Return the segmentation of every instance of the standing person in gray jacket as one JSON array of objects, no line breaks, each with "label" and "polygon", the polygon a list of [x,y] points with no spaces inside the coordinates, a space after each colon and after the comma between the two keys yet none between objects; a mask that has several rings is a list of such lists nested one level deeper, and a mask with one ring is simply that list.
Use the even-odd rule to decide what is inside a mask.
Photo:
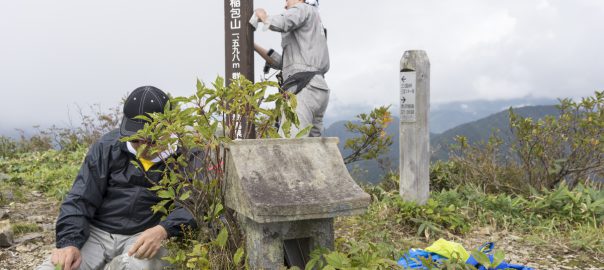
[{"label": "standing person in gray jacket", "polygon": [[[255,49],[267,62],[270,67],[282,71],[283,80],[282,89],[296,94],[298,103],[296,110],[300,123],[300,129],[312,125],[309,137],[320,137],[323,124],[323,117],[329,101],[329,89],[324,77],[325,73],[329,70],[329,55],[326,40],[326,31],[323,27],[318,9],[318,0],[287,0],[284,13],[270,17],[263,8],[255,10],[255,15],[259,20],[268,25],[270,30],[282,33],[282,54],[277,53],[273,49],[267,50],[256,44]],[[298,130],[292,127],[291,135],[295,136]]]}]

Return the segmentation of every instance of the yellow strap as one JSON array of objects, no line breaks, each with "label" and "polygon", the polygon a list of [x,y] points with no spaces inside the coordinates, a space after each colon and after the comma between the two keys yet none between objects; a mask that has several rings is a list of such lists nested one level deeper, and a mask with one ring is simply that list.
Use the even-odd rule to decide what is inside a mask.
[{"label": "yellow strap", "polygon": [[145,159],[141,157],[139,159],[141,163],[143,166],[144,171],[148,171],[150,167],[151,168],[153,165],[155,163],[150,160]]}]

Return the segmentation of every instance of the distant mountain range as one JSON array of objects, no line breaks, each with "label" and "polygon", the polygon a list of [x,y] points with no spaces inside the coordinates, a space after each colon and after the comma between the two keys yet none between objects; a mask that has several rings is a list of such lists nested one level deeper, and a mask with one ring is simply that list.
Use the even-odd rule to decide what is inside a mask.
[{"label": "distant mountain range", "polygon": [[[442,103],[432,103],[430,110],[430,132],[438,134],[462,124],[477,120],[504,110],[506,110],[510,107],[520,107],[542,105],[553,105],[559,103],[557,99],[545,98],[537,98],[529,96],[523,98],[499,100],[486,100],[458,101]],[[337,114],[325,114],[324,123],[328,126],[339,121],[346,121],[354,119],[357,114],[370,111],[372,108],[368,106],[359,105],[357,106],[343,106],[338,107]],[[398,117],[398,103],[391,106],[391,112]]]},{"label": "distant mountain range", "polygon": [[[517,107],[533,105],[550,105],[559,103],[556,99],[536,98],[529,96],[521,98],[504,100],[484,100],[460,101],[441,103],[432,103],[430,110],[430,131],[433,133],[441,133],[456,126],[476,120],[509,108],[510,106]],[[337,113],[327,113],[324,119],[325,127],[335,124],[340,121],[346,121],[354,119],[356,115],[360,113],[369,112],[372,108],[366,105],[346,105],[337,107]],[[5,125],[7,123],[0,123],[0,135],[14,138],[18,138],[19,133],[13,127]],[[54,124],[61,125],[61,120],[55,120],[49,119],[44,122],[43,128]],[[26,135],[30,135],[36,131],[33,127],[23,126],[18,127],[23,129]],[[394,116],[398,116],[398,104],[393,104],[391,110]]]},{"label": "distant mountain range", "polygon": [[[511,135],[509,124],[509,114],[507,108],[503,107],[499,112],[489,115],[482,115],[478,120],[470,121],[449,129],[442,133],[438,134],[431,132],[430,137],[431,144],[432,160],[447,160],[449,152],[449,146],[453,143],[456,136],[466,136],[471,144],[480,141],[487,141],[492,132],[496,130],[499,131],[499,136],[508,142]],[[393,122],[387,129],[388,134],[392,135],[393,143],[388,154],[381,157],[381,164],[377,161],[361,161],[349,165],[349,169],[355,179],[367,181],[373,183],[379,182],[384,174],[384,169],[398,170],[399,154],[399,131],[398,118],[395,118]],[[540,119],[547,115],[557,115],[560,113],[554,105],[544,105],[540,106],[527,106],[514,109],[516,113],[525,117],[530,117],[534,119]],[[346,139],[353,137],[354,135],[347,132],[344,126],[347,121],[338,121],[325,130],[324,136],[340,137],[340,147],[344,158],[351,152],[342,148]],[[488,111],[485,107],[484,109],[475,111],[483,113]],[[456,116],[462,115],[463,113],[456,114],[452,113]]]},{"label": "distant mountain range", "polygon": [[528,97],[505,100],[486,100],[464,101],[435,104],[431,105],[430,120],[430,132],[437,134],[442,133],[459,125],[480,119],[493,114],[506,110],[510,107],[518,108],[522,107],[542,105],[554,105],[559,103],[557,99],[541,98],[536,98]]},{"label": "distant mountain range", "polygon": [[[509,121],[507,109],[515,106],[517,113],[534,118],[541,118],[546,115],[558,115],[558,110],[551,104],[557,104],[558,100],[527,97],[517,99],[492,101],[484,100],[431,104],[430,121],[432,159],[447,159],[450,145],[458,134],[464,136],[471,142],[487,140],[493,130],[499,130],[502,137],[506,138],[510,137]],[[355,178],[375,182],[379,181],[384,173],[384,169],[398,170],[399,155],[398,118],[396,118],[398,111],[394,105],[391,110],[395,117],[392,124],[387,129],[388,134],[392,135],[393,143],[388,154],[382,157],[382,165],[375,161],[362,161],[351,164],[349,168]],[[345,140],[355,135],[347,132],[344,125],[348,120],[353,120],[356,114],[369,112],[371,108],[360,106],[349,106],[338,111],[337,115],[327,115],[324,123],[333,123],[325,129],[324,136],[340,137],[340,147],[344,144]],[[0,135],[17,138],[19,133],[15,130],[4,126],[0,126]],[[35,131],[33,127],[24,130],[27,135]],[[341,148],[342,156],[347,156],[350,152]],[[537,104],[546,106],[528,106]]]},{"label": "distant mountain range", "polygon": [[[450,150],[450,145],[454,143],[457,136],[463,136],[467,138],[469,143],[474,143],[482,141],[486,142],[493,133],[497,132],[499,137],[504,140],[503,146],[506,147],[512,137],[512,133],[509,123],[509,111],[506,110],[481,119],[457,126],[440,134],[432,134],[430,139],[431,143],[432,160],[447,160]],[[533,119],[541,119],[548,115],[559,115],[559,111],[555,105],[545,105],[541,106],[529,106],[514,109],[514,112],[524,117],[529,117]]]}]

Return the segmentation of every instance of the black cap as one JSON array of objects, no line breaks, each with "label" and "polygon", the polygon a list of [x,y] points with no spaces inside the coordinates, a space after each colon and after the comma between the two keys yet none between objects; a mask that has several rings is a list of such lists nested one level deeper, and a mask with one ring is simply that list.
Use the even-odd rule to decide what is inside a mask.
[{"label": "black cap", "polygon": [[136,132],[144,127],[145,121],[141,119],[133,119],[137,116],[158,112],[162,113],[169,99],[167,95],[161,90],[152,86],[144,86],[135,89],[128,97],[125,102],[123,111],[124,115],[120,128],[120,134],[123,136],[130,136],[135,134]]}]

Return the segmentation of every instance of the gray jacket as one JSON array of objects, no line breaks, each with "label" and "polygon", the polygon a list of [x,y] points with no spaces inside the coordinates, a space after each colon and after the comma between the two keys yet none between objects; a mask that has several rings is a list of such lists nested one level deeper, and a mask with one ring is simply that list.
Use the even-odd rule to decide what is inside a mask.
[{"label": "gray jacket", "polygon": [[[273,50],[269,50],[269,55],[277,64],[270,67],[282,70],[284,80],[295,73],[307,71],[314,71],[324,74],[329,71],[329,55],[324,28],[317,8],[303,3],[299,3],[286,11],[285,13],[269,17],[270,30],[282,33],[282,40],[283,56]],[[327,90],[328,88],[323,76],[315,76],[310,83],[314,87]]]}]

